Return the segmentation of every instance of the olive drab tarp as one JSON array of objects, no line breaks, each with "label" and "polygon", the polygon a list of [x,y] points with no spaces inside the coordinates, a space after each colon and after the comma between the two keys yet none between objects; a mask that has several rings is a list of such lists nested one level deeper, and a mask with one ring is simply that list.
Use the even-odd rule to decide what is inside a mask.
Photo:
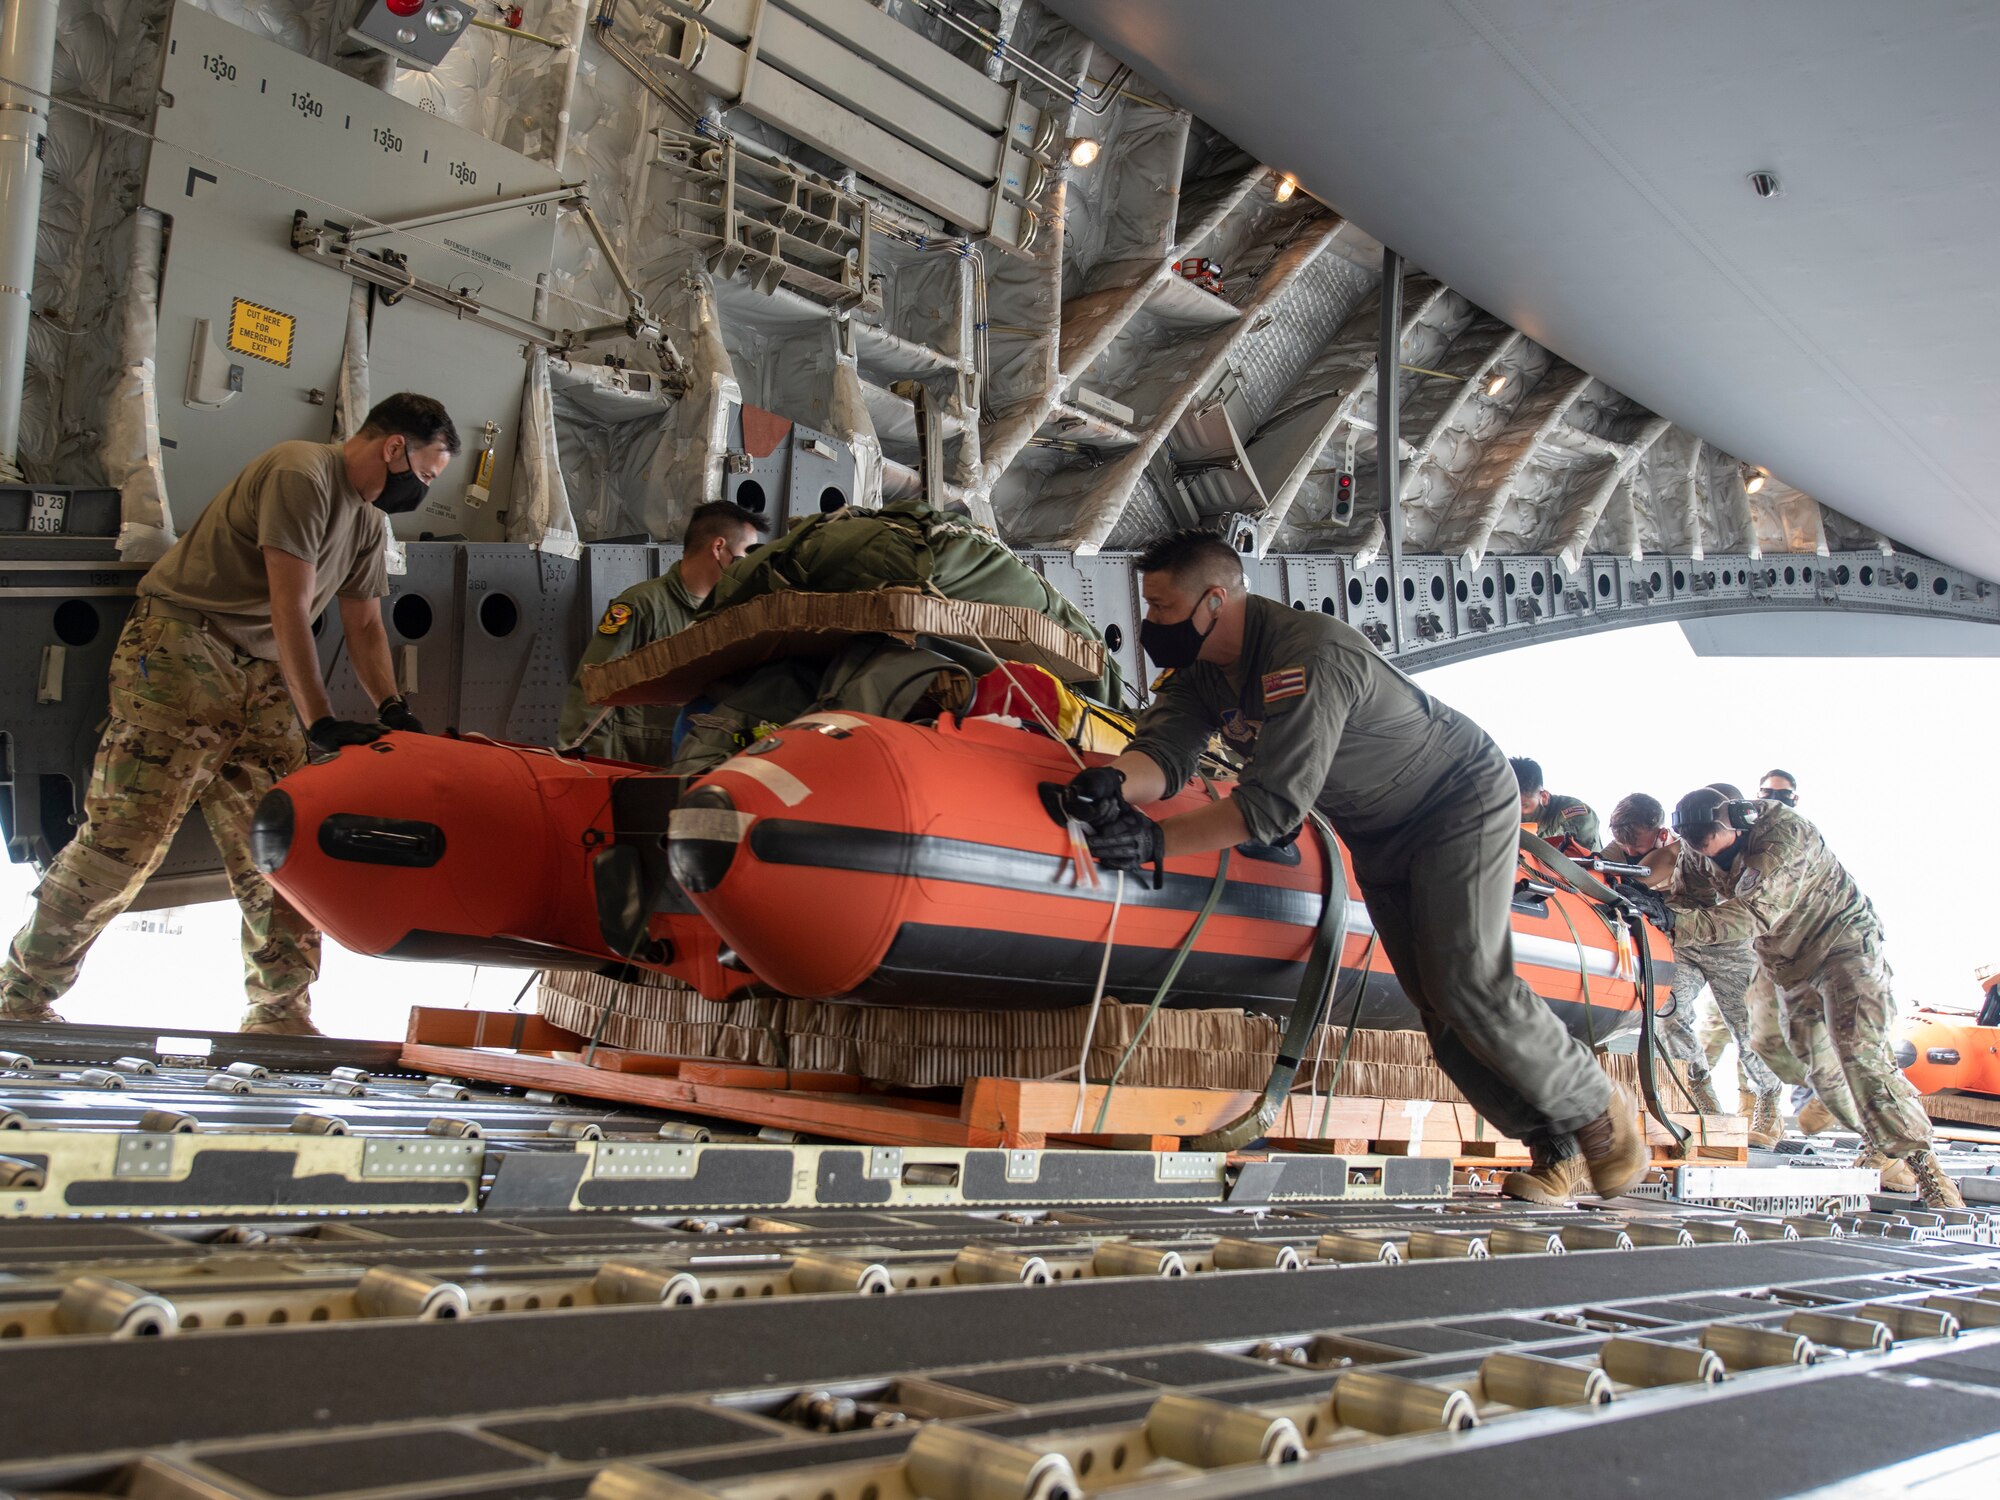
[{"label": "olive drab tarp", "polygon": [[[930,587],[950,598],[1035,609],[1080,636],[1100,641],[1101,632],[1071,603],[997,539],[917,499],[893,501],[876,511],[846,509],[807,518],[726,569],[702,612],[708,614],[763,595],[793,589],[826,592],[860,591],[882,587]],[[1105,675],[1095,682],[1075,685],[1085,696],[1118,707],[1124,689],[1117,665],[1107,657]]]},{"label": "olive drab tarp", "polygon": [[683,714],[671,769],[690,777],[707,771],[772,730],[809,712],[846,711],[899,720],[965,710],[972,697],[975,671],[946,653],[964,654],[964,648],[943,641],[911,647],[884,635],[857,636],[826,664],[790,661],[772,663],[717,683]]}]

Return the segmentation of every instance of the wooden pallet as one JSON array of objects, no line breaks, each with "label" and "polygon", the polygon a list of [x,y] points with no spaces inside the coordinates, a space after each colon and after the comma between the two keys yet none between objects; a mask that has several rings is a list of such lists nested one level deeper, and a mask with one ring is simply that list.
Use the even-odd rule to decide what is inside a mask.
[{"label": "wooden pallet", "polygon": [[1921,1102],[1930,1118],[1941,1125],[1990,1130],[2000,1129],[2000,1099],[1949,1093],[1934,1093],[1921,1096]]},{"label": "wooden pallet", "polygon": [[[956,1100],[874,1090],[860,1077],[599,1049],[591,1066],[580,1061],[588,1040],[534,1015],[419,1008],[413,1010],[401,1060],[413,1070],[705,1116],[752,1128],[779,1128],[866,1144],[1040,1149],[1053,1142],[1170,1151],[1241,1116],[1257,1099],[1251,1091],[1125,1087],[1086,1086],[1081,1095],[1075,1082],[997,1078],[971,1079]],[[1466,1104],[1294,1093],[1266,1138],[1278,1149],[1453,1157],[1480,1164],[1525,1161],[1527,1148],[1495,1131]],[[1748,1144],[1744,1116],[1675,1115],[1694,1135],[1690,1154],[1704,1160],[1742,1161]],[[1656,1155],[1677,1159],[1666,1131],[1646,1121]]]}]

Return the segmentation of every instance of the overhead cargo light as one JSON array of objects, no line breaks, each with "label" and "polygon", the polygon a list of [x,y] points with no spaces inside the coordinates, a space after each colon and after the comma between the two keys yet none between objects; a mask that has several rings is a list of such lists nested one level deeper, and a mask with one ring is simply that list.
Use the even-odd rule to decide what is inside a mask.
[{"label": "overhead cargo light", "polygon": [[1755,470],[1750,473],[1745,481],[1745,488],[1746,492],[1753,495],[1761,491],[1766,482],[1767,476],[1762,470]]},{"label": "overhead cargo light", "polygon": [[1764,199],[1774,199],[1784,195],[1784,190],[1776,174],[1767,170],[1760,170],[1749,173],[1747,179],[1758,197]]},{"label": "overhead cargo light", "polygon": [[1296,193],[1298,185],[1295,178],[1289,175],[1283,175],[1280,179],[1275,189],[1274,196],[1276,202],[1281,204],[1289,202]]},{"label": "overhead cargo light", "polygon": [[1496,373],[1486,385],[1486,394],[1490,397],[1499,395],[1506,385],[1509,377],[1504,373]]},{"label": "overhead cargo light", "polygon": [[1101,150],[1101,142],[1089,137],[1079,137],[1072,143],[1069,154],[1070,163],[1080,168],[1088,167],[1097,160]]}]

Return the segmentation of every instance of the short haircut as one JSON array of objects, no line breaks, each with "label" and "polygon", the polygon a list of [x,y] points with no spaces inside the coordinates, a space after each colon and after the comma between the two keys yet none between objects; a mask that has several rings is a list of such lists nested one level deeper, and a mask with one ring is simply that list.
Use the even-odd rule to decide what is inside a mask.
[{"label": "short haircut", "polygon": [[1708,789],[1718,792],[1731,801],[1742,801],[1747,800],[1742,790],[1731,783],[1718,781],[1707,784]]},{"label": "short haircut", "polygon": [[448,453],[455,455],[462,450],[461,438],[445,407],[434,398],[411,392],[399,392],[378,403],[369,411],[357,436],[403,436],[411,446],[421,448],[442,441]]},{"label": "short haircut", "polygon": [[692,552],[718,537],[729,537],[739,530],[746,528],[759,535],[768,529],[767,522],[760,516],[730,501],[714,501],[699,506],[691,513],[683,538],[684,550]]},{"label": "short haircut", "polygon": [[1614,807],[1610,816],[1610,827],[1613,834],[1621,839],[1626,832],[1657,830],[1665,826],[1665,810],[1658,799],[1644,793],[1632,793],[1621,799]]},{"label": "short haircut", "polygon": [[1695,789],[1684,796],[1676,806],[1673,827],[1683,840],[1698,845],[1712,838],[1725,827],[1727,801],[1742,800],[1738,798],[1729,798],[1715,785]]},{"label": "short haircut", "polygon": [[1525,757],[1512,757],[1509,761],[1522,796],[1528,796],[1542,791],[1545,786],[1543,769],[1535,759]]},{"label": "short haircut", "polygon": [[1788,771],[1780,769],[1772,769],[1765,772],[1760,779],[1760,783],[1769,781],[1773,778],[1780,778],[1786,782],[1795,790],[1798,785],[1798,779]]},{"label": "short haircut", "polygon": [[1216,586],[1239,589],[1245,583],[1241,559],[1225,540],[1211,532],[1187,528],[1151,545],[1138,559],[1138,571],[1143,574],[1166,574],[1178,582],[1196,584],[1204,588]]}]

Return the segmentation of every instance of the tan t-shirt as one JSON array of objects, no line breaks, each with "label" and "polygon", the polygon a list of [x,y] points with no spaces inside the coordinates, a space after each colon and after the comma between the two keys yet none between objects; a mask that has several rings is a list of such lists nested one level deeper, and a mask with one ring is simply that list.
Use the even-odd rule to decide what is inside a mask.
[{"label": "tan t-shirt", "polygon": [[376,507],[364,502],[347,478],[341,445],[286,441],[255,459],[204,509],[194,524],[143,577],[137,590],[201,612],[242,651],[265,660],[278,660],[263,547],[272,547],[312,564],[316,572],[308,616],[316,618],[335,597],[380,598],[389,592],[384,554],[386,519]]}]

